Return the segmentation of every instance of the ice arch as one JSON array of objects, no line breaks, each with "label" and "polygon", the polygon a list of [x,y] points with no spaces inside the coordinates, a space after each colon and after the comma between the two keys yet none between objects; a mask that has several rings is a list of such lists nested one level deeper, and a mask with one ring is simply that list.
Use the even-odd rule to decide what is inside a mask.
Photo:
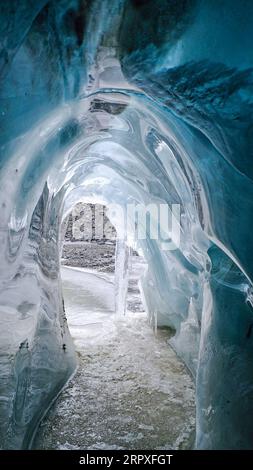
[{"label": "ice arch", "polygon": [[172,344],[196,377],[197,425],[196,448],[253,448],[252,416],[253,352],[252,325],[252,234],[250,230],[253,196],[251,163],[252,145],[252,40],[253,6],[250,0],[237,1],[171,0],[152,2],[147,0],[39,1],[1,3],[1,140],[0,185],[1,228],[0,232],[1,268],[0,274],[1,352],[0,435],[3,448],[26,448],[30,445],[39,420],[75,368],[75,357],[64,314],[59,274],[59,226],[69,206],[80,199],[80,195],[100,197],[106,203],[126,201],[180,203],[182,209],[180,249],[170,252],[161,251],[160,241],[143,240],[143,249],[150,268],[142,284],[150,316],[156,308],[161,323],[167,323],[177,331]]}]

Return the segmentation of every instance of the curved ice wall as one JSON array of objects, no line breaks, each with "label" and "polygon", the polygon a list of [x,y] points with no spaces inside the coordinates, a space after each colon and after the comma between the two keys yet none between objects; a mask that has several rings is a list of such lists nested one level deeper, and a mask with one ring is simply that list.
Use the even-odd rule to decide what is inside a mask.
[{"label": "curved ice wall", "polygon": [[65,318],[59,272],[60,222],[78,200],[99,201],[105,203],[177,203],[181,205],[181,244],[176,251],[163,251],[160,240],[142,240],[140,244],[149,266],[142,285],[149,316],[157,315],[159,323],[168,325],[175,329],[172,345],[196,377],[197,430],[196,448],[253,448],[253,339],[252,286],[253,269],[251,220],[253,199],[252,168],[252,66],[253,2],[249,0],[45,0],[4,2],[0,2],[0,64],[1,76],[0,99],[1,139],[0,181],[0,320],[1,324],[0,385],[0,435],[2,448],[26,448],[30,446],[39,421],[76,366],[75,355]]}]

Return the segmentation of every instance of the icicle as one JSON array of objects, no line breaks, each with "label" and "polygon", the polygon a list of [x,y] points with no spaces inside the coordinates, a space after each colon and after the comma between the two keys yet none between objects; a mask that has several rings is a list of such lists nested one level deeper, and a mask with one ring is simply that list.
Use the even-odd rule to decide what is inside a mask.
[{"label": "icicle", "polygon": [[155,310],[154,315],[154,335],[157,336],[157,320],[158,322],[157,318],[158,316],[157,314],[157,310]]},{"label": "icicle", "polygon": [[117,316],[124,316],[126,309],[126,303],[128,288],[129,266],[129,261],[130,255],[129,248],[126,243],[125,240],[117,239],[116,245],[115,260],[115,311]]}]

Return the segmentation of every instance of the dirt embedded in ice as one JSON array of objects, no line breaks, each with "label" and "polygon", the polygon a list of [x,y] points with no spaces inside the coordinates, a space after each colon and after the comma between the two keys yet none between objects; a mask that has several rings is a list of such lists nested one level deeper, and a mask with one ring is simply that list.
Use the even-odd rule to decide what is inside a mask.
[{"label": "dirt embedded in ice", "polygon": [[[129,311],[123,319],[117,320],[114,314],[113,291],[113,274],[107,273],[102,274],[80,269],[63,268],[62,273],[66,311],[70,330],[75,342],[78,356],[79,365],[76,375],[72,378],[55,403],[39,428],[34,444],[34,448],[51,449],[184,449],[192,448],[194,440],[195,418],[194,388],[192,380],[184,366],[167,343],[170,333],[169,329],[158,329],[156,337],[148,323],[145,311]],[[130,305],[138,301],[138,290],[136,286],[141,260],[137,260],[130,278],[132,286],[128,294]],[[139,302],[137,310],[141,310]]]}]

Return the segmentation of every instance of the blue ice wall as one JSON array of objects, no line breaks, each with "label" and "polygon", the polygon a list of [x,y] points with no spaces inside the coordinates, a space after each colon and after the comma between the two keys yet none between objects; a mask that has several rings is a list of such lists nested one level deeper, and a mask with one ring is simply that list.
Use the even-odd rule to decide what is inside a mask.
[{"label": "blue ice wall", "polygon": [[196,448],[252,448],[253,383],[252,284],[253,269],[251,224],[253,204],[252,163],[252,67],[253,3],[249,0],[95,0],[22,1],[0,3],[0,140],[0,322],[1,326],[0,345],[0,440],[3,448],[26,448],[30,446],[39,421],[75,368],[75,355],[65,318],[59,271],[60,223],[70,207],[81,199],[98,199],[105,203],[178,203],[181,207],[181,239],[179,249],[164,252],[161,240],[144,240],[139,243],[149,265],[142,287],[149,316],[157,315],[159,323],[168,325],[176,331],[171,343],[196,378],[197,431]]}]

